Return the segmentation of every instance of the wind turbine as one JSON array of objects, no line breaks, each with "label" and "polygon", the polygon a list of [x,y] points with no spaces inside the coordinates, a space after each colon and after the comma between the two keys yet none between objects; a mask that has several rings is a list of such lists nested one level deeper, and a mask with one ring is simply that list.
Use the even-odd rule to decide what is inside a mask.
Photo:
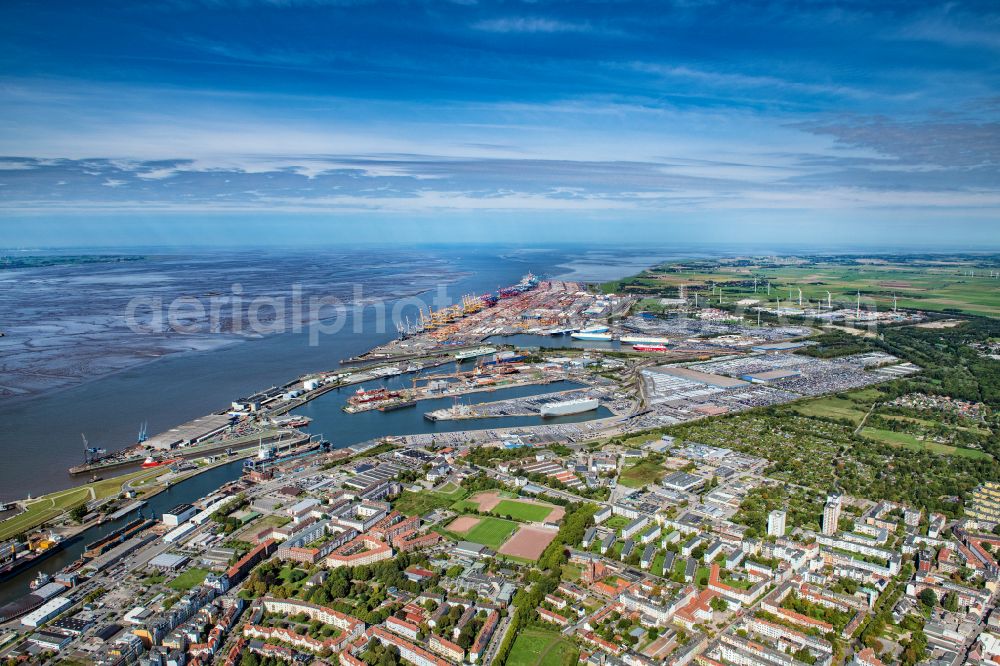
[{"label": "wind turbine", "polygon": [[832,296],[830,291],[827,291],[828,299],[828,309],[832,309]]},{"label": "wind turbine", "polygon": [[800,308],[802,305],[802,292],[801,288],[798,288],[798,304]]}]

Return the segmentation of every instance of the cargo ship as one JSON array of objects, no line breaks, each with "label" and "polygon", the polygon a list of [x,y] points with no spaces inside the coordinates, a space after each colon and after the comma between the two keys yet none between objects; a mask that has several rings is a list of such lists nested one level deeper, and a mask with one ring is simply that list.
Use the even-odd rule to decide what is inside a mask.
[{"label": "cargo ship", "polygon": [[379,411],[383,412],[387,412],[416,406],[416,401],[404,401],[400,402],[394,402],[378,407]]},{"label": "cargo ship", "polygon": [[85,558],[92,559],[97,557],[141,531],[153,526],[157,521],[140,517],[117,529],[109,533],[100,539],[86,545],[83,555]]},{"label": "cargo ship", "polygon": [[356,391],[354,395],[348,398],[348,402],[353,405],[358,405],[387,400],[400,397],[401,393],[387,390],[384,386],[371,390],[367,390],[360,388]]},{"label": "cargo ship", "polygon": [[633,350],[643,352],[664,352],[668,351],[668,347],[664,345],[660,344],[636,344],[632,346]]},{"label": "cargo ship", "polygon": [[594,410],[599,407],[599,400],[592,398],[586,398],[550,403],[542,406],[539,414],[543,417],[551,417],[572,415]]},{"label": "cargo ship", "polygon": [[6,542],[0,546],[5,560],[0,567],[0,581],[6,580],[28,567],[38,564],[63,549],[64,541],[62,536],[52,533],[45,537],[34,535],[30,538],[28,547],[18,553],[16,542]]}]

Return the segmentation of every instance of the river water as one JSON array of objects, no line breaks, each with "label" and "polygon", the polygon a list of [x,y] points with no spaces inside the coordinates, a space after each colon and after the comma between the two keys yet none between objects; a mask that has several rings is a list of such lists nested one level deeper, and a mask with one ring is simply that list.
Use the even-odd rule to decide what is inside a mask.
[{"label": "river water", "polygon": [[[65,390],[44,394],[28,401],[0,402],[0,449],[5,459],[0,468],[0,500],[11,500],[68,487],[78,482],[65,469],[81,460],[80,432],[85,432],[92,445],[120,448],[133,442],[137,425],[146,420],[151,434],[227,406],[231,400],[313,371],[337,368],[340,360],[360,354],[392,338],[396,332],[376,330],[376,309],[369,307],[354,311],[349,322],[338,334],[321,339],[319,346],[310,346],[308,333],[282,333],[207,351],[175,354]],[[324,435],[337,448],[382,436],[540,424],[540,417],[508,417],[467,421],[430,422],[423,418],[423,413],[453,404],[450,398],[421,401],[416,408],[349,415],[340,410],[351,390],[342,388],[313,401],[295,412],[315,419],[307,430]],[[517,281],[527,270],[543,277],[557,277],[573,255],[557,250],[535,251],[526,256],[489,249],[466,249],[448,255],[453,267],[466,275],[446,290],[454,300],[467,293],[483,293]],[[0,584],[0,604],[27,593],[27,585],[39,571],[56,572],[79,557],[87,544],[134,518],[135,514],[89,529],[44,563]],[[242,463],[234,461],[176,485],[151,499],[144,513],[157,516],[181,502],[192,502],[240,475]],[[570,389],[576,385],[565,382],[546,386],[521,387],[474,394],[463,399],[468,404]],[[582,421],[610,415],[603,406],[599,411],[545,420],[549,423]],[[404,375],[379,382],[392,388],[407,385],[412,377]],[[626,264],[617,273],[605,271],[601,277],[630,274],[636,267]],[[436,293],[428,291],[420,297],[429,302]],[[504,342],[516,344],[520,341],[507,338]]]},{"label": "river water", "polygon": [[[28,400],[0,401],[0,449],[5,459],[0,468],[0,501],[8,501],[65,488],[80,482],[67,474],[67,467],[82,462],[82,432],[92,445],[117,450],[133,443],[140,424],[146,421],[151,435],[202,415],[223,409],[233,400],[313,371],[337,369],[341,359],[352,357],[394,337],[395,329],[379,330],[374,306],[349,312],[346,325],[335,335],[321,336],[317,346],[310,345],[308,332],[288,332],[248,340],[208,351],[175,353],[68,389],[43,394]],[[446,255],[450,268],[464,276],[446,287],[447,296],[455,300],[468,293],[479,294],[515,282],[529,269],[542,277],[560,273],[559,265],[572,256],[562,251],[531,252],[529,260],[517,254],[502,254],[496,250],[464,248],[461,252],[451,249]],[[438,290],[422,293],[421,299],[430,302]],[[365,438],[392,433],[385,431],[365,433]],[[328,432],[330,439],[340,440],[334,432]]]}]

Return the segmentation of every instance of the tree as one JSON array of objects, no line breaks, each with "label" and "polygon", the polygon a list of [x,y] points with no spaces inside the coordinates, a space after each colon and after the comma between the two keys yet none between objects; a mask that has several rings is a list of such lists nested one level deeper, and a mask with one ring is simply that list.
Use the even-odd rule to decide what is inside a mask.
[{"label": "tree", "polygon": [[921,603],[928,608],[932,608],[937,605],[938,601],[936,593],[931,588],[926,588],[918,594],[918,598]]},{"label": "tree", "polygon": [[959,610],[959,602],[957,594],[954,592],[947,592],[942,600],[942,605],[947,611],[955,612]]},{"label": "tree", "polygon": [[88,514],[87,508],[85,504],[81,504],[70,511],[70,517],[78,523],[82,522],[83,518]]},{"label": "tree", "polygon": [[712,598],[710,602],[710,606],[713,610],[717,611],[724,612],[728,609],[728,604],[726,600],[721,597],[717,596]]}]

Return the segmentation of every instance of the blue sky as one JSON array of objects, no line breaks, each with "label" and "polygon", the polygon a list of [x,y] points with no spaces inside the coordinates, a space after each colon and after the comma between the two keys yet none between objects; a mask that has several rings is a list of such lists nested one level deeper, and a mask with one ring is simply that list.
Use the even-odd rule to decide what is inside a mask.
[{"label": "blue sky", "polygon": [[557,1],[503,2],[356,2],[349,0],[233,0],[83,3],[5,1],[0,17],[0,246],[273,242],[540,240],[771,241],[1000,245],[1000,6],[995,3],[845,2],[841,3]]}]

